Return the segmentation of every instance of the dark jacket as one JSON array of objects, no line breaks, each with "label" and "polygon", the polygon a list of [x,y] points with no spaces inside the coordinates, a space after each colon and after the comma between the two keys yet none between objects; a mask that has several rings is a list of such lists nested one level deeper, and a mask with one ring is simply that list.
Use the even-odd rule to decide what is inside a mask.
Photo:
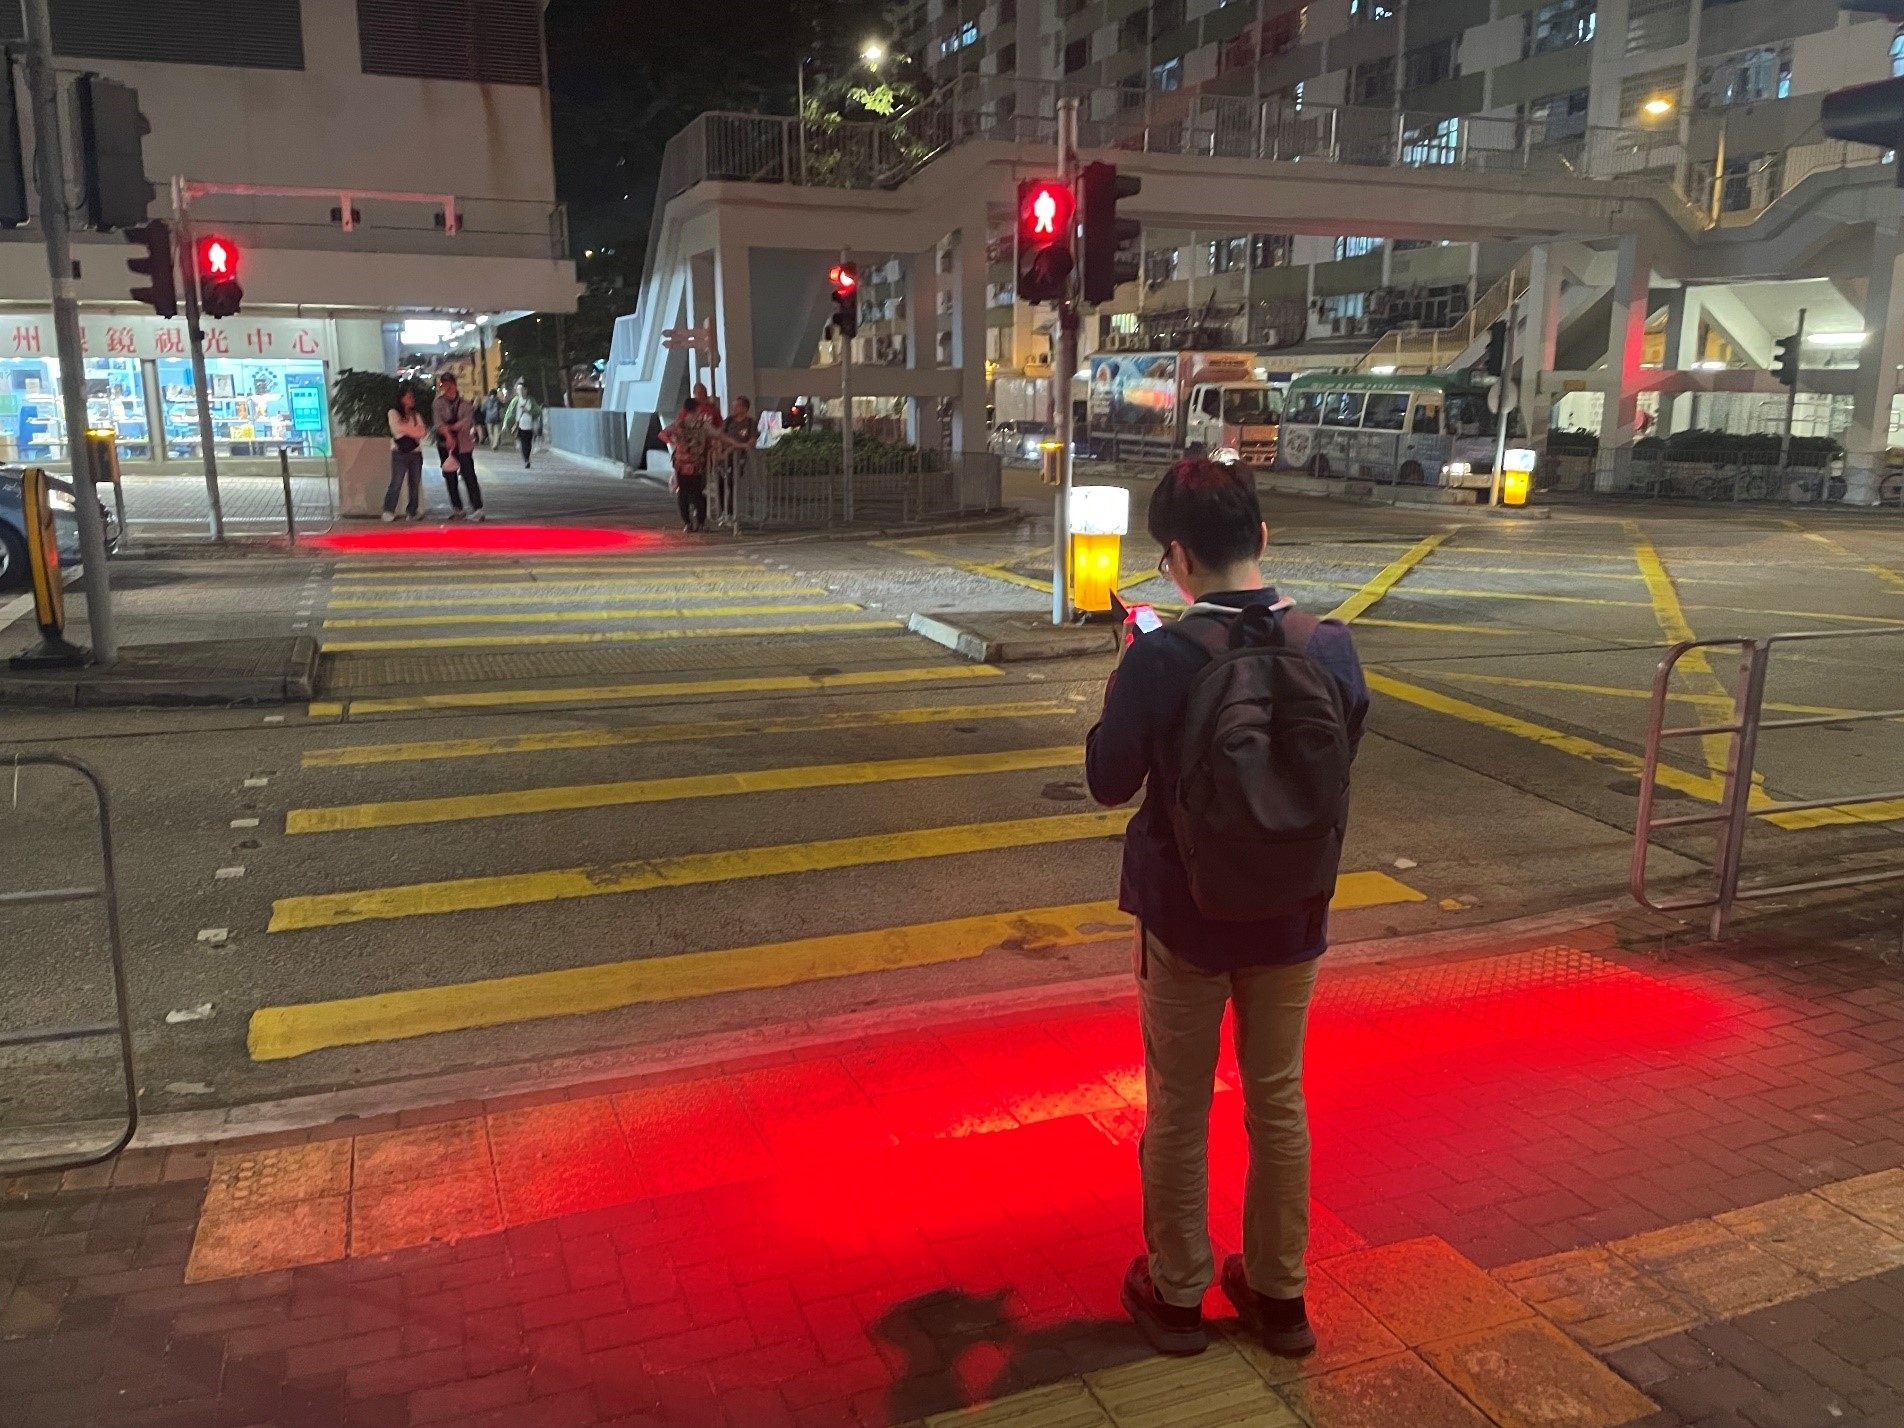
[{"label": "dark jacket", "polygon": [[[1183,719],[1192,681],[1209,658],[1201,648],[1167,628],[1138,636],[1109,681],[1101,718],[1087,738],[1086,777],[1092,796],[1108,807],[1126,802],[1143,787],[1146,796],[1125,834],[1119,907],[1132,914],[1172,952],[1206,971],[1232,970],[1244,966],[1294,963],[1317,958],[1327,946],[1327,906],[1252,923],[1214,922],[1204,918],[1195,905],[1171,827],[1170,810],[1176,796]],[[1306,650],[1342,686],[1352,753],[1360,743],[1370,698],[1348,627],[1337,621],[1322,622]],[[1204,602],[1238,608],[1278,600],[1274,589],[1209,595]]]}]

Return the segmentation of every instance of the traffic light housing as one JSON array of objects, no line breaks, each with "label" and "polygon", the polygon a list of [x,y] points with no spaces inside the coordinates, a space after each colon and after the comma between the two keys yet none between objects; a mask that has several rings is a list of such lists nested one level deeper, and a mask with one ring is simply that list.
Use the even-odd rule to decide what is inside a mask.
[{"label": "traffic light housing", "polygon": [[214,318],[230,317],[240,311],[244,294],[238,278],[241,251],[229,238],[218,234],[208,234],[197,238],[194,247],[194,268],[202,314]]},{"label": "traffic light housing", "polygon": [[19,107],[13,80],[13,64],[10,56],[0,53],[0,228],[11,229],[23,226],[30,218],[27,199],[26,171],[23,153]]},{"label": "traffic light housing", "polygon": [[151,125],[139,109],[137,90],[92,74],[81,74],[74,82],[74,97],[81,148],[83,195],[88,224],[97,231],[131,228],[144,223],[157,192],[145,174],[142,142]]},{"label": "traffic light housing", "polygon": [[1121,175],[1113,164],[1095,162],[1086,166],[1081,173],[1081,200],[1083,237],[1082,296],[1089,303],[1111,302],[1119,285],[1137,280],[1140,275],[1140,252],[1141,224],[1136,220],[1117,217],[1117,201],[1140,193],[1143,181],[1133,175]]},{"label": "traffic light housing", "polygon": [[[1853,86],[1826,94],[1821,103],[1820,125],[1831,138],[1893,150],[1904,147],[1904,76],[1871,83]],[[1904,188],[1904,166],[1897,166],[1897,183]]]},{"label": "traffic light housing", "polygon": [[1797,386],[1801,337],[1795,333],[1776,340],[1775,355],[1772,367],[1773,373],[1781,384],[1789,388]]},{"label": "traffic light housing", "polygon": [[1503,376],[1507,331],[1507,322],[1500,318],[1490,325],[1487,346],[1481,365],[1487,375],[1498,377]]},{"label": "traffic light housing", "polygon": [[1069,298],[1069,285],[1075,264],[1073,241],[1076,224],[1076,198],[1069,187],[1056,179],[1042,178],[1020,181],[1017,196],[1016,284],[1017,299],[1030,303],[1059,302]]},{"label": "traffic light housing", "polygon": [[859,283],[856,263],[840,262],[832,266],[829,273],[832,291],[833,314],[832,325],[840,336],[849,340],[856,335],[859,323]]},{"label": "traffic light housing", "polygon": [[170,318],[177,316],[178,300],[174,251],[170,227],[162,220],[152,220],[141,226],[127,229],[124,235],[129,242],[143,247],[144,252],[128,258],[125,263],[131,273],[146,278],[145,285],[132,288],[130,297],[149,306],[161,317]]}]

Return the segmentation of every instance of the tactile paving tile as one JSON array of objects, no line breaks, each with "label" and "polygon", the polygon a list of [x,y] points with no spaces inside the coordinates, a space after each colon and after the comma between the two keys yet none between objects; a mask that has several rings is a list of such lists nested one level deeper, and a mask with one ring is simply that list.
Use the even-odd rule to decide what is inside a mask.
[{"label": "tactile paving tile", "polygon": [[1117,1428],[1104,1409],[1081,1382],[1068,1382],[1010,1396],[985,1406],[939,1414],[924,1420],[924,1428]]},{"label": "tactile paving tile", "polygon": [[214,1160],[202,1213],[206,1217],[254,1211],[265,1207],[346,1194],[350,1188],[354,1140],[344,1137],[299,1145],[220,1155]]},{"label": "tactile paving tile", "polygon": [[1526,1261],[1495,1270],[1497,1280],[1595,1352],[1608,1353],[1700,1324],[1704,1317],[1693,1305],[1604,1248],[1592,1247]]},{"label": "tactile paving tile", "polygon": [[1618,1428],[1654,1413],[1656,1405],[1546,1321],[1530,1320],[1423,1347],[1421,1356],[1503,1428]]},{"label": "tactile paving tile", "polygon": [[1415,967],[1388,967],[1375,972],[1322,977],[1317,988],[1315,1002],[1330,1009],[1363,1012],[1413,1010],[1476,1001],[1503,994],[1567,987],[1590,981],[1625,981],[1644,985],[1647,977],[1572,946],[1558,944],[1511,954]]},{"label": "tactile paving tile", "polygon": [[1158,1358],[1086,1375],[1085,1383],[1104,1408],[1115,1428],[1301,1428],[1298,1418],[1241,1357],[1217,1346],[1194,1358]]}]

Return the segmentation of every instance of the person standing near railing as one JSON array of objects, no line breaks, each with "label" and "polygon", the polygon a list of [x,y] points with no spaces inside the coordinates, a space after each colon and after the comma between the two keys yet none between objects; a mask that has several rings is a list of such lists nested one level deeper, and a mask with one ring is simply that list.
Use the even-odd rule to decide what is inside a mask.
[{"label": "person standing near railing", "polygon": [[685,534],[705,530],[707,515],[707,466],[719,433],[698,400],[690,399],[683,407],[675,422],[661,432],[661,440],[670,448],[673,473],[671,488],[675,492]]},{"label": "person standing near railing", "polygon": [[759,427],[757,418],[751,413],[751,401],[742,395],[732,398],[733,411],[723,424],[719,438],[720,450],[718,470],[717,508],[720,524],[737,529],[737,512],[740,484],[747,474],[747,466],[758,443]]}]

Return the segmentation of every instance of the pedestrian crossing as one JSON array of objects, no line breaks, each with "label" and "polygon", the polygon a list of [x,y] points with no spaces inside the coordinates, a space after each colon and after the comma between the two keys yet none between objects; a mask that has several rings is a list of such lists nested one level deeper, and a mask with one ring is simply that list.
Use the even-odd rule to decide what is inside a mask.
[{"label": "pedestrian crossing", "polygon": [[[247,1045],[259,1062],[756,990],[1005,957],[1041,957],[1129,936],[1129,920],[1108,901],[1129,809],[1097,809],[1082,790],[1082,743],[1104,670],[1047,673],[964,663],[804,575],[749,559],[700,562],[658,552],[609,562],[461,562],[455,571],[348,563],[334,571],[322,620],[327,670],[341,694],[312,701],[296,766],[271,784],[280,861],[260,914],[285,986],[253,1011]],[[563,638],[708,641],[701,662],[563,677]],[[530,639],[558,644],[547,678],[487,681],[441,647],[488,649]],[[1335,904],[1343,911],[1423,902],[1425,894],[1378,870],[1346,871]],[[829,637],[827,661],[814,667],[807,653],[819,633]],[[395,670],[392,683],[365,683],[366,669]],[[549,628],[520,634],[525,612]]]}]

